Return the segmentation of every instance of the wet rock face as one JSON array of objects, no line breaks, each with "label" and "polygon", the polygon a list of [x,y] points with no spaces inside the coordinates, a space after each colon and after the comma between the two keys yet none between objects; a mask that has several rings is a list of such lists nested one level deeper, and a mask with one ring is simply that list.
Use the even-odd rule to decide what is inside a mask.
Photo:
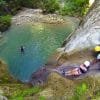
[{"label": "wet rock face", "polygon": [[67,44],[66,42],[65,48],[66,49],[64,49],[66,53],[71,54],[77,51],[84,50],[82,49],[94,47],[96,45],[100,44],[100,1],[98,0],[97,1],[93,6],[93,10],[92,8],[85,18],[82,23],[80,27],[79,26],[79,30],[78,28],[72,37],[71,37],[69,42]]},{"label": "wet rock face", "polygon": [[67,45],[66,43],[65,49],[66,47],[65,52],[69,53],[67,52],[71,53],[75,53],[74,52],[82,50],[86,48],[91,48],[92,46],[92,48],[96,45],[100,44],[100,33],[99,32],[100,30],[97,31],[95,28],[97,27],[91,27],[91,28],[85,31],[83,29],[83,33],[82,31],[79,35],[79,33],[72,39],[70,41]]}]

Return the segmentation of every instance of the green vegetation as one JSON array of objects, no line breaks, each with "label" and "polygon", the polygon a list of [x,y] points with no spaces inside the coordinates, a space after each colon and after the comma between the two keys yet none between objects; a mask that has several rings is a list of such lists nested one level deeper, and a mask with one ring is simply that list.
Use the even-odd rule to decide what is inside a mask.
[{"label": "green vegetation", "polygon": [[38,87],[33,87],[28,89],[22,90],[18,90],[14,92],[14,93],[10,98],[10,99],[15,100],[24,100],[24,96],[25,98],[26,96],[35,94],[41,91],[42,90]]},{"label": "green vegetation", "polygon": [[40,96],[39,99],[40,100],[46,100],[44,96]]},{"label": "green vegetation", "polygon": [[88,89],[86,84],[84,83],[80,84],[80,85],[76,87],[75,92],[74,100],[80,100],[85,93],[86,93]]},{"label": "green vegetation", "polygon": [[[89,0],[65,0],[61,2],[61,0],[0,0],[0,16],[5,16],[4,17],[4,18],[2,17],[0,19],[0,31],[5,31],[10,25],[10,23],[8,21],[10,21],[10,18],[8,18],[8,14],[10,15],[14,15],[21,9],[23,8],[21,7],[35,8],[39,8],[43,10],[43,13],[54,13],[56,12],[62,15],[67,15],[79,17],[81,16],[81,17],[85,14],[86,14],[89,4]],[[5,19],[6,18],[7,19],[9,20],[7,21],[1,19]],[[62,3],[63,5],[63,6],[61,5]]]},{"label": "green vegetation", "polygon": [[[17,11],[23,7],[39,8],[43,9],[44,12],[51,13],[55,13],[55,11],[59,11],[62,15],[67,15],[65,14],[72,15],[81,15],[81,16],[85,14],[87,10],[89,4],[89,0],[65,0],[62,2],[59,0],[0,0],[0,15],[12,14],[16,14]],[[62,7],[61,4],[64,3],[64,4]]]},{"label": "green vegetation", "polygon": [[61,8],[59,12],[61,13],[59,14],[65,15],[78,16],[84,16],[82,15],[86,14],[87,11],[89,6],[89,0],[66,0],[64,6]]},{"label": "green vegetation", "polygon": [[[60,8],[60,13],[64,15],[68,14],[75,15],[73,14],[77,15],[75,14],[83,15],[86,11],[88,7],[89,3],[89,0],[65,0],[62,2],[59,0],[0,0],[0,15],[9,14],[16,14],[15,12],[20,9],[24,6],[25,7],[37,8],[41,8],[48,13],[54,13],[54,12],[59,10]],[[64,3],[64,6],[63,7],[59,5],[61,5],[61,3]]]},{"label": "green vegetation", "polygon": [[77,81],[76,87],[74,88],[73,95],[70,99],[73,100],[88,100],[86,99],[95,100],[99,100],[100,98],[100,82],[97,80],[93,78],[85,78],[85,79]]},{"label": "green vegetation", "polygon": [[11,23],[10,24],[11,20],[11,16],[9,15],[5,15],[7,16],[0,16],[0,31],[2,31],[2,32],[6,30],[7,28],[8,30],[8,26],[9,27]]},{"label": "green vegetation", "polygon": [[56,13],[54,12],[60,9],[59,1],[57,0],[44,0],[42,8],[43,10],[43,12],[48,13]]},{"label": "green vegetation", "polygon": [[16,14],[19,9],[21,9],[21,7],[20,2],[21,4],[20,0],[0,0],[0,16],[6,15],[10,14],[8,15],[12,15]]},{"label": "green vegetation", "polygon": [[0,90],[3,90],[4,93],[2,94],[8,98],[8,100],[32,100],[30,99],[27,98],[31,98],[34,99],[32,98],[36,97],[36,100],[45,100],[47,99],[43,96],[38,95],[38,93],[42,91],[43,89],[43,87],[37,87],[39,86],[31,87],[29,85],[23,84],[16,82],[12,84],[8,83],[10,84],[4,83],[5,84],[0,84]]},{"label": "green vegetation", "polygon": [[20,2],[19,1],[21,0],[0,0],[0,31],[2,32],[6,30],[10,27],[11,23],[11,15],[15,15],[20,8],[21,6],[20,7]]},{"label": "green vegetation", "polygon": [[32,8],[41,8],[42,2],[44,1],[40,0],[20,0],[21,7],[22,6]]},{"label": "green vegetation", "polygon": [[[0,84],[0,89],[3,90],[4,94],[2,94],[8,98],[8,100],[28,100],[24,98],[31,97],[35,97],[33,96],[42,91],[42,88],[37,86],[35,87],[31,87],[27,85],[16,82],[12,84],[8,83],[10,84],[5,83],[7,84]],[[46,99],[42,96],[37,97],[40,98],[37,100],[44,100]]]}]

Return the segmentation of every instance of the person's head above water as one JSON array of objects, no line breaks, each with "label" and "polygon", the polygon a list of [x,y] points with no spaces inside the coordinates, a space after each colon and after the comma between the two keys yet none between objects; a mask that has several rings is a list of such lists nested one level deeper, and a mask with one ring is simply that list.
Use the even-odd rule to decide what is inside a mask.
[{"label": "person's head above water", "polygon": [[84,64],[87,68],[88,67],[90,66],[90,62],[89,61],[85,61]]},{"label": "person's head above water", "polygon": [[21,45],[20,48],[21,53],[24,53],[25,49],[24,51],[24,46]]}]

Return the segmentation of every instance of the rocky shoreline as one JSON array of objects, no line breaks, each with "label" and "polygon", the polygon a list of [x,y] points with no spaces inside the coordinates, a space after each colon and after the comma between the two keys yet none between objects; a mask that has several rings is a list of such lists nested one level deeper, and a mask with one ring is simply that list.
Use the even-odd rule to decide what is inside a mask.
[{"label": "rocky shoreline", "polygon": [[[80,19],[75,17],[64,16],[57,14],[43,14],[41,9],[37,9],[23,8],[23,9],[19,11],[16,15],[11,18],[11,26],[18,25],[30,24],[34,25],[35,23],[39,23],[54,24],[63,24],[68,23],[72,20],[76,22],[74,23],[78,23],[77,26],[80,22]],[[2,33],[4,33],[0,31],[0,38],[2,38]],[[10,28],[8,28],[4,31],[6,31]]]},{"label": "rocky shoreline", "polygon": [[[60,15],[56,14],[43,14],[41,9],[35,9],[23,8],[23,9],[19,11],[16,15],[11,18],[11,25],[20,25],[32,23],[30,24],[38,23],[42,23],[53,24],[57,23],[55,24],[64,23],[65,23],[65,19]],[[3,32],[8,30],[10,26],[8,26]],[[0,39],[2,36],[2,31],[0,31]]]},{"label": "rocky shoreline", "polygon": [[12,24],[15,25],[13,24],[18,25],[20,25],[28,23],[32,23],[37,22],[42,23],[40,22],[45,23],[51,23],[49,24],[56,23],[64,23],[65,22],[64,18],[60,15],[54,14],[48,14],[44,15],[42,14],[42,10],[40,9],[31,9],[25,8],[22,10],[16,15],[12,18]]}]

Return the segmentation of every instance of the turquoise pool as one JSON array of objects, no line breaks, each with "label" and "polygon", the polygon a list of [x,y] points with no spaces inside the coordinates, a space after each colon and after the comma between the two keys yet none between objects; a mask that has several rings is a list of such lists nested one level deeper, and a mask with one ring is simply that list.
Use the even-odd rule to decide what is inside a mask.
[{"label": "turquoise pool", "polygon": [[[54,53],[58,47],[60,47],[63,42],[63,41],[70,33],[73,29],[73,28],[72,24],[51,24],[35,23],[34,25],[28,24],[26,25],[12,26],[11,29],[4,33],[4,38],[1,43],[0,46],[0,59],[4,60],[8,65],[9,72],[10,72],[12,76],[13,76],[17,79],[22,80],[20,81],[27,82],[29,79],[31,74],[36,71],[46,63],[50,55]],[[25,53],[23,54],[21,54],[20,50],[20,46],[23,45],[25,48]]]}]

